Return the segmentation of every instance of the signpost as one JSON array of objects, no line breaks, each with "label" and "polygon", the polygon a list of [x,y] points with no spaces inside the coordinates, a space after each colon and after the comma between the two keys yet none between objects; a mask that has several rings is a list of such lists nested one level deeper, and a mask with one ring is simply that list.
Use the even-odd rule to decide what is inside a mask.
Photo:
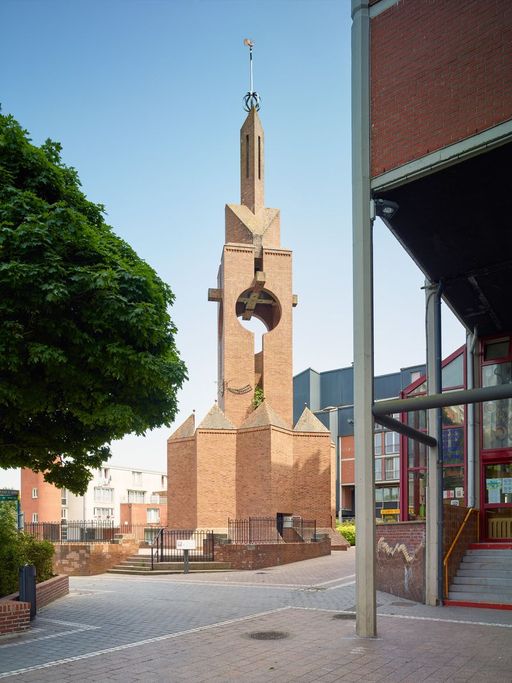
[{"label": "signpost", "polygon": [[189,550],[196,550],[196,543],[194,539],[176,539],[176,550],[183,550],[184,564],[184,574],[189,573]]},{"label": "signpost", "polygon": [[11,501],[16,502],[17,510],[17,515],[18,529],[21,530],[23,529],[23,516],[21,511],[19,495],[19,491],[12,489],[0,489],[0,502],[7,502]]}]

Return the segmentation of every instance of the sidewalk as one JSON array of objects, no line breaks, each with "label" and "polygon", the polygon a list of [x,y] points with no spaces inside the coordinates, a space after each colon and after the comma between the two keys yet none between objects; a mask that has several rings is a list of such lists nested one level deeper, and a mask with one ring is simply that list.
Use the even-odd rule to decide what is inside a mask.
[{"label": "sidewalk", "polygon": [[176,576],[142,580],[107,575],[72,579],[72,594],[44,610],[36,621],[36,632],[12,641],[0,641],[0,677],[36,682],[115,681],[126,683],[137,681],[244,681],[391,681],[395,682],[446,681],[512,682],[512,612],[426,607],[379,592],[378,639],[362,639],[355,636],[353,566],[353,551],[261,572],[241,572],[192,578]]}]

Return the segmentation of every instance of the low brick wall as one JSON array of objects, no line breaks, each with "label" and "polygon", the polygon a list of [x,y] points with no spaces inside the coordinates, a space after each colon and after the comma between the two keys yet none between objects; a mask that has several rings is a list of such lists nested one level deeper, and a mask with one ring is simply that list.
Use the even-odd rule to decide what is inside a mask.
[{"label": "low brick wall", "polygon": [[54,572],[71,576],[88,576],[103,573],[131,555],[137,554],[139,547],[138,541],[133,537],[125,537],[114,543],[54,543],[55,553],[53,560]]},{"label": "low brick wall", "polygon": [[330,540],[326,539],[317,542],[307,543],[252,544],[245,545],[231,544],[215,545],[215,561],[230,562],[232,569],[258,569],[290,563],[331,554]]},{"label": "low brick wall", "polygon": [[378,524],[376,528],[376,541],[377,545],[376,560],[376,585],[378,590],[419,602],[425,602],[425,521],[412,521],[386,524]]},{"label": "low brick wall", "polygon": [[36,602],[37,610],[64,596],[69,593],[69,577],[66,575],[58,575],[36,585]]},{"label": "low brick wall", "polygon": [[22,632],[28,629],[30,625],[30,603],[4,598],[0,600],[0,635],[4,635],[10,633]]}]

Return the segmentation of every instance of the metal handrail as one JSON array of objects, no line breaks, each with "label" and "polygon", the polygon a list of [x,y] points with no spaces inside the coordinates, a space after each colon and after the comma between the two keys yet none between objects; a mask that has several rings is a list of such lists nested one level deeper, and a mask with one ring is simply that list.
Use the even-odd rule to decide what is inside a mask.
[{"label": "metal handrail", "polygon": [[[151,569],[153,572],[154,568],[154,548],[156,547],[158,553],[159,538],[161,540],[163,535],[164,529],[165,528],[161,528],[155,536],[151,545]],[[162,544],[161,543],[163,549],[163,542]]]},{"label": "metal handrail", "polygon": [[[463,530],[472,513],[474,512],[478,513],[478,508],[469,508],[459,529],[456,535],[444,557],[443,561],[444,573],[444,588],[445,598],[448,594],[448,562],[452,553]],[[479,535],[478,524],[477,525],[477,543],[479,539]]]}]

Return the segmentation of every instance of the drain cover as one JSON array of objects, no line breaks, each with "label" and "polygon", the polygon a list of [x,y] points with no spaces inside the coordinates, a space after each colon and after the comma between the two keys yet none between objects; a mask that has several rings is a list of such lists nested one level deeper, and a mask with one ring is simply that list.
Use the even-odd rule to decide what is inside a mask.
[{"label": "drain cover", "polygon": [[260,640],[275,640],[284,639],[289,637],[289,633],[281,631],[276,631],[270,630],[268,631],[263,631],[251,632],[247,634],[248,637],[253,639]]},{"label": "drain cover", "polygon": [[333,619],[342,619],[349,620],[357,618],[355,613],[345,612],[340,612],[342,613],[338,613],[333,616]]},{"label": "drain cover", "polygon": [[260,572],[256,572],[256,574],[267,574],[267,572],[262,571]]},{"label": "drain cover", "polygon": [[409,607],[416,606],[416,603],[411,602],[407,602],[397,601],[398,602],[393,602],[389,603],[390,606],[399,607]]}]

